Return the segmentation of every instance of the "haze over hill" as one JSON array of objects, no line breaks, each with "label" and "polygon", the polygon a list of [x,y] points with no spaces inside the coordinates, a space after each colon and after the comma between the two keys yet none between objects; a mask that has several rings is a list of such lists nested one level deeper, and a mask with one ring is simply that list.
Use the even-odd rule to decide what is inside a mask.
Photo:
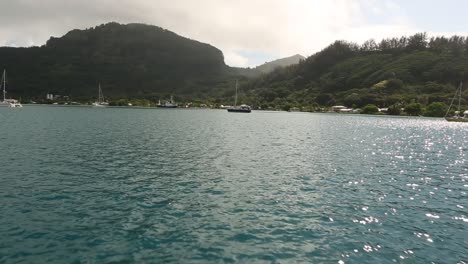
[{"label": "haze over hill", "polygon": [[269,73],[276,69],[277,68],[282,67],[286,67],[291,65],[298,64],[300,61],[305,59],[305,57],[301,55],[297,54],[292,56],[275,60],[270,62],[267,62],[254,68],[256,70],[262,73]]}]

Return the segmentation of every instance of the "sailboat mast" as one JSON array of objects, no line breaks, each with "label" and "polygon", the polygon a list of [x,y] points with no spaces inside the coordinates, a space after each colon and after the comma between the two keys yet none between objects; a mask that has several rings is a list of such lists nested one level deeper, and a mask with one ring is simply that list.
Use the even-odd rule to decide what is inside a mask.
[{"label": "sailboat mast", "polygon": [[[453,105],[453,103],[454,103],[457,96],[458,94],[459,98],[459,105],[457,111],[461,110],[460,109],[461,92],[462,82],[461,82],[458,89],[456,91],[454,96],[451,101],[450,106],[449,106],[445,115],[445,117],[447,117]],[[458,114],[457,115],[458,117]]]},{"label": "sailboat mast", "polygon": [[236,108],[237,104],[237,100],[238,86],[238,80],[236,80],[235,90],[236,88],[235,93],[235,103],[234,105]]},{"label": "sailboat mast", "polygon": [[102,103],[102,92],[100,82],[98,85],[98,103],[102,104],[100,103]]},{"label": "sailboat mast", "polygon": [[459,88],[459,94],[458,109],[458,113],[459,111],[458,116],[460,113],[461,100],[462,94],[462,88],[463,84],[461,81]]},{"label": "sailboat mast", "polygon": [[7,100],[6,99],[6,70],[4,69],[3,75],[2,80],[3,78],[3,101]]}]

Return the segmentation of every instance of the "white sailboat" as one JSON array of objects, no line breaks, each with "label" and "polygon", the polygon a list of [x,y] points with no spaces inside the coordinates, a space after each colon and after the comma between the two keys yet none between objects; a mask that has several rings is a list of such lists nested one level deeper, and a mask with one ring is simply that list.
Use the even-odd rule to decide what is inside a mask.
[{"label": "white sailboat", "polygon": [[[452,122],[468,122],[468,111],[465,111],[462,116],[461,113],[461,103],[462,91],[463,83],[461,82],[456,92],[446,113],[445,118],[447,121]],[[448,115],[455,100],[458,95],[458,107],[456,112],[455,110],[455,116],[449,117],[448,116]]]},{"label": "white sailboat", "polygon": [[0,101],[0,107],[23,107],[21,103],[18,100],[14,99],[7,99],[6,96],[6,74],[6,70],[4,69],[2,77],[1,84],[0,85],[4,87],[2,87],[3,95],[3,101]]},{"label": "white sailboat", "polygon": [[98,101],[94,102],[92,105],[95,107],[101,107],[108,106],[108,103],[105,101],[103,93],[101,87],[101,86],[99,82],[98,91]]},{"label": "white sailboat", "polygon": [[164,108],[177,108],[178,106],[173,99],[173,97],[171,94],[170,100],[163,103],[162,104],[160,100],[159,99],[157,106],[157,107]]},{"label": "white sailboat", "polygon": [[239,106],[237,106],[237,100],[238,86],[238,82],[236,79],[235,92],[235,99],[234,106],[232,107],[227,108],[228,113],[229,112],[246,113],[250,113],[251,111],[251,107],[247,105],[243,104]]}]

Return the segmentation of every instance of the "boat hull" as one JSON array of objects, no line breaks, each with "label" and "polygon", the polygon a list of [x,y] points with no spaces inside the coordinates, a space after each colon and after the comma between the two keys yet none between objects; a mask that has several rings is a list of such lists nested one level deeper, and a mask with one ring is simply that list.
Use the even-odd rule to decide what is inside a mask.
[{"label": "boat hull", "polygon": [[251,109],[240,109],[234,108],[230,108],[226,110],[229,112],[240,113],[251,113]]},{"label": "boat hull", "polygon": [[109,105],[104,103],[98,103],[96,102],[91,105],[94,107],[106,107]]},{"label": "boat hull", "polygon": [[158,108],[176,108],[179,106],[175,105],[169,106],[161,105],[157,105]]},{"label": "boat hull", "polygon": [[460,118],[447,118],[445,119],[449,122],[468,122],[468,118],[464,118],[462,117]]},{"label": "boat hull", "polygon": [[2,101],[1,103],[0,101],[0,107],[14,107],[12,108],[19,107],[23,107],[21,103],[20,105],[20,103],[15,101],[15,102]]}]

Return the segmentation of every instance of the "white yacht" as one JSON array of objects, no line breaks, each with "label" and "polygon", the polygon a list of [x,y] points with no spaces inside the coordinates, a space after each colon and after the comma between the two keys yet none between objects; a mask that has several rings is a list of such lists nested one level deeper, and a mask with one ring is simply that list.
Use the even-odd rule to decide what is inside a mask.
[{"label": "white yacht", "polygon": [[6,82],[7,84],[6,77],[6,70],[4,69],[2,77],[1,83],[3,94],[3,99],[4,100],[0,101],[0,107],[23,107],[21,103],[18,100],[14,99],[7,99],[6,96]]},{"label": "white yacht", "polygon": [[232,107],[227,108],[228,113],[229,112],[244,113],[251,113],[251,107],[247,105],[243,104],[239,106],[237,106],[237,100],[238,86],[238,82],[236,79],[235,92],[235,99],[234,106]]},{"label": "white yacht", "polygon": [[157,106],[157,107],[164,108],[177,108],[178,106],[173,99],[173,96],[171,96],[169,101],[165,101],[164,103],[161,103],[160,99],[158,103]]},{"label": "white yacht", "polygon": [[108,103],[104,100],[104,96],[102,92],[102,90],[100,85],[99,83],[98,90],[98,101],[94,102],[92,105],[95,107],[101,107],[108,106]]}]

